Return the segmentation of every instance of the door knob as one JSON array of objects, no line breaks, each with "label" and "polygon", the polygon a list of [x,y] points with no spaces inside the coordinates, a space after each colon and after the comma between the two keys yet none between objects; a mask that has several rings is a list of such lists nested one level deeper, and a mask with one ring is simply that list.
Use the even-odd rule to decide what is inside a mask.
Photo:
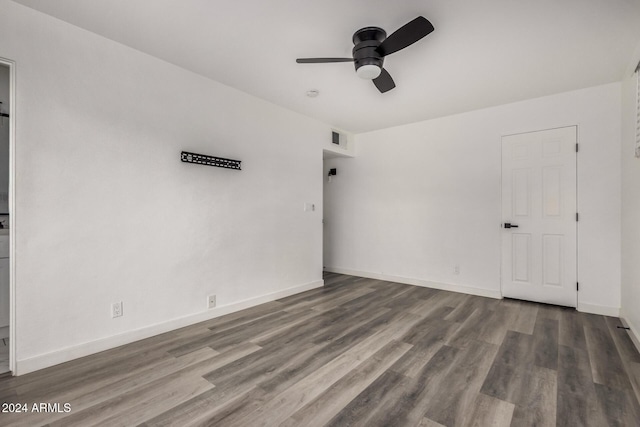
[{"label": "door knob", "polygon": [[518,228],[519,226],[515,224],[508,223],[504,223],[504,228]]}]

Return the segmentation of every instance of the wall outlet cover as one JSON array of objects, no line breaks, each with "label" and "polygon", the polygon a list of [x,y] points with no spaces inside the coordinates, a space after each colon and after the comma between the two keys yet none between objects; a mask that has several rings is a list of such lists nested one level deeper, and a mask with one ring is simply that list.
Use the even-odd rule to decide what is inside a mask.
[{"label": "wall outlet cover", "polygon": [[216,295],[210,295],[207,300],[208,308],[210,309],[216,307]]},{"label": "wall outlet cover", "polygon": [[123,304],[121,300],[120,302],[112,303],[111,310],[112,314],[112,318],[115,318],[123,316]]}]

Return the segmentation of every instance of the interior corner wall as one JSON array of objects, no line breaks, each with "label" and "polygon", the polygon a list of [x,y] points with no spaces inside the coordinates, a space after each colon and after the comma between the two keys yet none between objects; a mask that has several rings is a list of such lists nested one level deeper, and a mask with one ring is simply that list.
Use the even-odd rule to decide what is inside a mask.
[{"label": "interior corner wall", "polygon": [[621,315],[630,327],[637,346],[640,350],[640,265],[638,261],[640,257],[640,158],[635,158],[636,122],[636,75],[631,75],[622,81],[622,150],[621,157],[622,179],[622,222],[621,226],[622,234],[622,298]]},{"label": "interior corner wall", "polygon": [[578,125],[580,149],[578,156],[578,209],[580,213],[578,250],[579,310],[617,315],[620,303],[620,83],[605,85],[357,135],[357,156],[352,159],[328,159],[324,168],[337,167],[339,173],[325,188],[327,246],[325,261],[328,270],[346,272],[496,297],[500,297],[501,228],[501,136],[573,125]]},{"label": "interior corner wall", "polygon": [[[322,285],[322,209],[304,212],[304,203],[322,204],[322,149],[332,144],[330,127],[7,0],[0,0],[0,56],[16,62],[16,226],[16,344],[18,373],[24,373],[253,304]],[[242,172],[180,162],[182,150],[242,160]],[[111,304],[122,300],[124,316],[112,319]],[[219,309],[207,310],[207,296],[215,293]]]}]

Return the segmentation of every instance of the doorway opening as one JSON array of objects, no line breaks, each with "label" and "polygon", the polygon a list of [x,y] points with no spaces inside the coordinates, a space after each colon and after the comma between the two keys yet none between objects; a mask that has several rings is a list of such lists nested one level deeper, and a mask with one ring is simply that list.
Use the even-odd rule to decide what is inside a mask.
[{"label": "doorway opening", "polygon": [[329,198],[327,193],[329,184],[332,177],[329,173],[329,166],[327,160],[327,153],[323,153],[323,191],[322,210],[323,208],[322,217],[322,267],[323,277],[324,277],[329,259],[330,242],[327,227],[327,223],[331,206],[331,199]]},{"label": "doorway opening", "polygon": [[339,159],[347,157],[324,149],[323,154],[323,197],[322,204],[323,208],[322,225],[322,246],[323,276],[327,269],[335,266],[334,256],[335,254],[334,239],[333,235],[336,231],[333,226],[333,222],[338,208],[335,193],[332,189],[336,179],[338,178]]},{"label": "doorway opening", "polygon": [[14,304],[13,269],[12,264],[14,243],[12,214],[13,210],[13,189],[14,177],[13,170],[15,115],[15,64],[11,61],[0,58],[0,373],[15,372],[15,337]]}]

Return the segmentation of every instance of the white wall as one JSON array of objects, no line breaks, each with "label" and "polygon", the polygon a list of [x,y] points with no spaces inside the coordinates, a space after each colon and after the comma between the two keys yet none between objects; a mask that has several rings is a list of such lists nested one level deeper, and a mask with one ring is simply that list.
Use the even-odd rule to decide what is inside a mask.
[{"label": "white wall", "polygon": [[[337,167],[339,175],[329,184],[325,184],[326,232],[325,264],[328,270],[390,278],[409,283],[423,284],[496,297],[500,296],[500,209],[501,136],[510,134],[578,124],[580,148],[578,157],[579,257],[579,309],[617,315],[620,304],[620,86],[616,83],[363,134],[356,135],[356,159],[326,159],[324,168]],[[460,266],[460,275],[453,274],[456,263]]]},{"label": "white wall", "polygon": [[[9,1],[0,0],[0,56],[17,61],[16,215],[17,357],[19,374],[213,316],[221,313],[321,285],[321,209],[303,213],[304,202],[322,204],[322,148],[330,146],[332,128]],[[242,172],[188,164],[179,161],[181,149],[242,160]],[[124,317],[112,320],[109,306],[115,301],[124,301]],[[206,311],[206,296],[215,293],[221,310]]]},{"label": "white wall", "polygon": [[636,338],[636,344],[640,347],[640,207],[640,158],[634,157],[635,145],[636,119],[636,77],[630,75],[622,82],[622,154],[621,158],[622,172],[622,299],[621,315],[629,325]]}]

